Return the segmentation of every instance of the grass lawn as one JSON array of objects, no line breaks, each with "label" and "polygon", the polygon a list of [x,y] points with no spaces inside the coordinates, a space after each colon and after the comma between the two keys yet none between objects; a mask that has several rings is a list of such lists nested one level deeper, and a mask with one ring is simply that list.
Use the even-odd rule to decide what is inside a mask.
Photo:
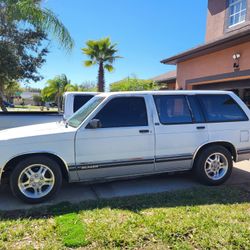
[{"label": "grass lawn", "polygon": [[239,187],[203,187],[182,191],[109,200],[91,201],[72,205],[66,203],[34,210],[9,212],[1,212],[0,231],[0,249],[65,249],[70,248],[93,249],[218,249],[250,249],[250,193]]}]

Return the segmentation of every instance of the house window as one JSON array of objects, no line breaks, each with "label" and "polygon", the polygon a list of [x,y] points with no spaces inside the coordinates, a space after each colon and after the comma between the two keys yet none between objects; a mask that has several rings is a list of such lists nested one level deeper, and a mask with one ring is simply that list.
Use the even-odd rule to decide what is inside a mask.
[{"label": "house window", "polygon": [[247,0],[229,0],[229,27],[232,27],[238,24],[245,22],[246,18],[247,4]]}]

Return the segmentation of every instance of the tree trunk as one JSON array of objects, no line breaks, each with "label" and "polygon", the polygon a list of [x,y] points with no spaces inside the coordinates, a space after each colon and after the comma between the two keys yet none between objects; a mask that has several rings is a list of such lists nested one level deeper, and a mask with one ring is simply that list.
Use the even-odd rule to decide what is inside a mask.
[{"label": "tree trunk", "polygon": [[58,93],[56,98],[57,100],[58,112],[62,111],[60,110],[61,108],[61,101],[60,96]]},{"label": "tree trunk", "polygon": [[99,66],[98,77],[98,91],[100,92],[104,92],[105,86],[104,75],[104,71],[103,62],[100,62]]},{"label": "tree trunk", "polygon": [[4,98],[3,89],[3,84],[0,83],[0,106],[3,112],[8,112],[8,111],[3,102],[3,96]]}]

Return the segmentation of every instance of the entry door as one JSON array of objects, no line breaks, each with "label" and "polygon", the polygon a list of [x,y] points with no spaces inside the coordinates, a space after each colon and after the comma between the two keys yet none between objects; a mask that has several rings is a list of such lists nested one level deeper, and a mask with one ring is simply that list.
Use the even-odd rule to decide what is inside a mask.
[{"label": "entry door", "polygon": [[154,97],[154,101],[157,109],[158,117],[155,118],[156,122],[155,130],[156,138],[156,147],[155,151],[156,163],[156,171],[177,171],[190,169],[194,153],[198,147],[208,141],[208,133],[206,124],[202,122],[205,120],[193,96],[175,95],[159,95]]},{"label": "entry door", "polygon": [[152,123],[148,116],[145,99],[143,96],[133,97],[117,97],[110,100],[97,114],[93,119],[99,119],[101,124],[101,128],[94,129],[86,128],[79,129],[76,136],[76,163],[79,175],[82,180],[105,178],[110,178],[122,176],[135,175],[145,173],[151,173],[154,169],[154,136],[152,132]]}]

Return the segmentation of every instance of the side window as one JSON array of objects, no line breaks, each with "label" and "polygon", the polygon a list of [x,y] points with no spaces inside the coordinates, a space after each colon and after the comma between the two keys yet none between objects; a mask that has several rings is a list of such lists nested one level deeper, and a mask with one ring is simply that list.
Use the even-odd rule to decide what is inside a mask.
[{"label": "side window", "polygon": [[191,109],[194,117],[193,117],[195,122],[197,123],[201,123],[205,122],[205,119],[200,106],[199,101],[198,101],[196,96],[192,95],[190,95],[189,97],[188,95],[188,100],[190,104]]},{"label": "side window", "polygon": [[118,97],[110,100],[96,116],[95,119],[99,119],[103,128],[122,127],[144,126],[148,126],[147,110],[146,109],[145,101],[143,97]]},{"label": "side window", "polygon": [[92,95],[75,95],[74,97],[73,112],[75,112],[79,109],[93,97]]},{"label": "side window", "polygon": [[161,123],[164,124],[179,124],[192,123],[192,118],[188,105],[187,101],[185,97],[186,96],[172,95],[155,95],[154,98],[155,103],[159,117]]},{"label": "side window", "polygon": [[204,110],[206,121],[211,122],[220,122],[239,121],[244,121],[248,120],[247,116],[246,115],[239,105],[228,95],[222,94],[224,95],[213,95],[209,94],[211,95],[198,95],[198,97],[202,106]]}]

